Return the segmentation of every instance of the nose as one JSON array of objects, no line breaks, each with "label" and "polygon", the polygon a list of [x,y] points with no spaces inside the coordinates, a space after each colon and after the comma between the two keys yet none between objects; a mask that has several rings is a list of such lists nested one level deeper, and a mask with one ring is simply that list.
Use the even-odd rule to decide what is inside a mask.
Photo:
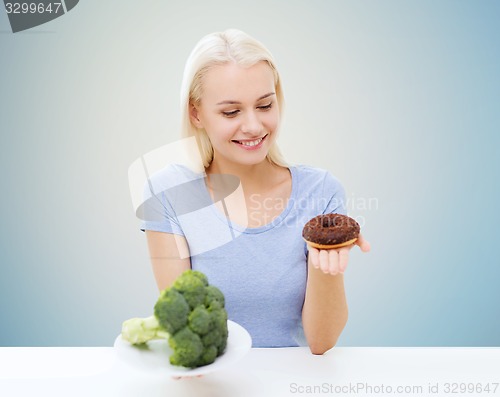
[{"label": "nose", "polygon": [[254,111],[249,111],[244,113],[246,114],[242,120],[241,130],[244,134],[254,136],[260,136],[262,129],[262,124],[257,113]]}]

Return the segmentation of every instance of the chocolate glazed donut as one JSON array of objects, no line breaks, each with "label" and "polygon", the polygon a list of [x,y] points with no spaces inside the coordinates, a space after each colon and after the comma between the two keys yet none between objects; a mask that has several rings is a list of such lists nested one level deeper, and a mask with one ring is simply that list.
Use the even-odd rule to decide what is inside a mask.
[{"label": "chocolate glazed donut", "polygon": [[305,241],[311,246],[318,249],[333,249],[338,248],[352,244],[357,240],[360,232],[360,226],[355,220],[345,215],[332,213],[317,216],[308,221],[304,226],[302,235]]}]

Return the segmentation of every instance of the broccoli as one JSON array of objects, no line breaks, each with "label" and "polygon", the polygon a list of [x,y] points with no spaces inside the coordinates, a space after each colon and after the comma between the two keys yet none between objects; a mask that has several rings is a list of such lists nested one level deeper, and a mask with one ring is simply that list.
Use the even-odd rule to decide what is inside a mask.
[{"label": "broccoli", "polygon": [[122,338],[134,345],[142,345],[153,339],[168,339],[169,346],[174,350],[169,359],[171,364],[190,368],[194,368],[213,363],[217,357],[224,353],[228,339],[227,318],[224,295],[218,288],[209,284],[206,276],[199,271],[187,270],[176,279],[172,286],[162,291],[154,307],[154,314],[146,318],[133,318],[124,322],[122,328]]}]

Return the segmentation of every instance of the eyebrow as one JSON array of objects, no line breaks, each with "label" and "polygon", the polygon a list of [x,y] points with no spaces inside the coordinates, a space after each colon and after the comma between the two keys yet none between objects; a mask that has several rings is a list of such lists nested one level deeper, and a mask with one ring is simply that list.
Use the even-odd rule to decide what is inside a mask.
[{"label": "eyebrow", "polygon": [[[241,104],[241,102],[232,100],[225,100],[216,104],[216,105],[233,104]],[[273,95],[275,95],[275,93],[274,92],[270,92],[258,98],[257,101],[264,99]]]}]

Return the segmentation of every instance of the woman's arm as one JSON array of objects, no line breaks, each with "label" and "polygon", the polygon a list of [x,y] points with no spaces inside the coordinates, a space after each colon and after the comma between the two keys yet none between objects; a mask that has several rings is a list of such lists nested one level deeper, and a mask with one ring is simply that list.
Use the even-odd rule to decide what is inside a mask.
[{"label": "woman's arm", "polygon": [[[343,273],[347,266],[349,251],[353,246],[332,250],[320,250],[310,247],[308,258],[308,276],[305,300],[302,312],[302,318],[305,335],[312,354],[322,354],[334,346],[346,324],[348,316],[348,309],[345,294]],[[367,252],[371,249],[369,243],[360,235],[355,244],[359,246],[363,252]]]},{"label": "woman's arm", "polygon": [[310,349],[313,354],[323,354],[335,345],[347,321],[348,311],[344,289],[344,285],[343,274],[332,275],[323,273],[321,269],[313,267],[309,258],[308,277],[305,300],[302,312],[302,317],[304,332]]},{"label": "woman's arm", "polygon": [[153,271],[158,287],[160,291],[170,286],[179,275],[186,270],[190,269],[191,265],[188,246],[184,237],[168,233],[151,231],[147,230],[146,235]]}]

